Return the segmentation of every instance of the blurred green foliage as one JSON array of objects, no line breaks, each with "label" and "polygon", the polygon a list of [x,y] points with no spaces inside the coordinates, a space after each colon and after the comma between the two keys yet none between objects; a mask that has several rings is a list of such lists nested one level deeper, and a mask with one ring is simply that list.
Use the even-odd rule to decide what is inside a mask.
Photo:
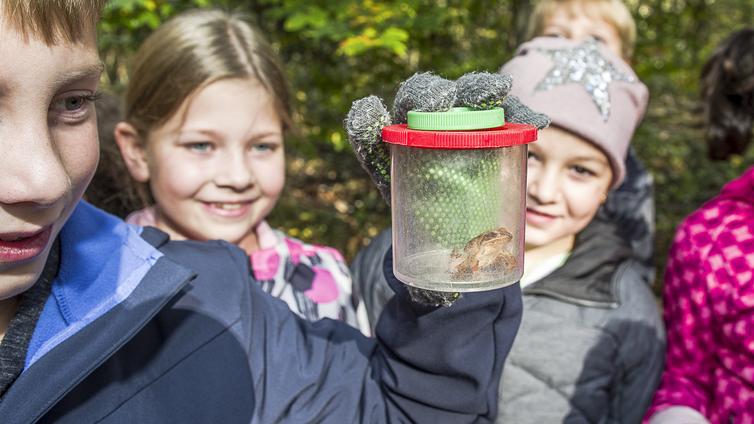
[{"label": "blurred green foliage", "polygon": [[[398,83],[415,72],[431,70],[451,79],[474,70],[497,71],[523,39],[531,0],[503,0],[494,2],[474,0],[397,1],[351,0],[310,1],[298,0],[111,0],[100,26],[100,48],[107,67],[104,85],[118,93],[127,82],[127,60],[140,43],[159,24],[180,11],[196,7],[216,7],[247,12],[268,37],[285,62],[294,90],[296,131],[287,139],[288,177],[287,189],[270,221],[303,240],[339,247],[349,259],[383,228],[389,225],[389,211],[352,155],[341,124],[353,100],[371,94],[383,97],[389,105]],[[707,158],[700,128],[697,81],[701,65],[717,43],[731,31],[754,22],[754,0],[626,0],[638,24],[638,40],[633,66],[649,87],[652,96],[646,118],[635,138],[636,150],[655,176],[657,216],[657,263],[660,276],[675,227],[683,217],[718,192],[719,188],[754,162],[754,154],[712,164]]]}]

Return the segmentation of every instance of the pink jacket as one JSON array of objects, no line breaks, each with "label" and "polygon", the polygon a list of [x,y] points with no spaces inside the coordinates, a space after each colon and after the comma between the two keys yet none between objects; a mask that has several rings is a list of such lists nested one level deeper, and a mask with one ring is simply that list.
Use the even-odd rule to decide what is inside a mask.
[{"label": "pink jacket", "polygon": [[678,229],[668,260],[664,289],[664,317],[667,328],[666,368],[648,416],[674,405],[685,406],[695,409],[708,418],[711,423],[754,423],[754,167],[747,170],[742,176],[726,185],[721,193],[688,217]]}]

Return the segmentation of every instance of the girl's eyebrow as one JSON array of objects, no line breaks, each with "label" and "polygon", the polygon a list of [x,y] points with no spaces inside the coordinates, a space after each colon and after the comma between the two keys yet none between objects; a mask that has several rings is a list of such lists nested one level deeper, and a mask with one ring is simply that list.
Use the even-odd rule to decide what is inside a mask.
[{"label": "girl's eyebrow", "polygon": [[[179,134],[199,134],[217,138],[219,138],[223,135],[221,133],[212,129],[192,128],[187,129],[183,129],[179,131]],[[252,131],[250,135],[249,135],[251,139],[258,139],[267,137],[278,136],[282,135],[280,132],[270,131],[256,133]]]},{"label": "girl's eyebrow", "polygon": [[256,133],[254,132],[250,133],[251,139],[260,139],[270,137],[282,137],[282,133],[281,132],[273,131],[267,131],[265,132],[260,132]]},{"label": "girl's eyebrow", "polygon": [[55,86],[60,87],[86,79],[94,78],[98,79],[101,74],[104,70],[104,64],[100,61],[68,72],[63,75],[56,78],[54,82]]},{"label": "girl's eyebrow", "polygon": [[179,135],[188,134],[196,134],[205,135],[211,137],[219,137],[221,134],[213,129],[191,128],[188,129],[180,129],[178,132]]}]

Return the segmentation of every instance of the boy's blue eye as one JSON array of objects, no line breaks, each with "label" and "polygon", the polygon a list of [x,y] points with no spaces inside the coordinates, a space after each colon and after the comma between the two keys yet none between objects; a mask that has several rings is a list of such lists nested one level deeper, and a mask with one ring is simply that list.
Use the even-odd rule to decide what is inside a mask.
[{"label": "boy's blue eye", "polygon": [[87,91],[79,90],[64,93],[52,100],[49,107],[50,118],[57,123],[71,125],[75,125],[83,122],[93,116],[94,103],[100,95]]},{"label": "boy's blue eye", "polygon": [[582,166],[576,165],[575,165],[571,167],[575,172],[581,175],[588,176],[594,176],[597,174],[596,173]]},{"label": "boy's blue eye", "polygon": [[91,94],[87,93],[85,94],[67,95],[54,100],[51,105],[50,109],[60,113],[78,112],[84,109],[99,98],[99,94]]},{"label": "boy's blue eye", "polygon": [[87,101],[84,96],[76,96],[74,97],[68,97],[64,99],[64,109],[67,111],[76,111],[83,107]]}]

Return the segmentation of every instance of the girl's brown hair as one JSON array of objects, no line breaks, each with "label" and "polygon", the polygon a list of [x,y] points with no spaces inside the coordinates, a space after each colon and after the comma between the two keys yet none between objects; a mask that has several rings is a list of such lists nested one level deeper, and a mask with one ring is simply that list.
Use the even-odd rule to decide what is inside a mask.
[{"label": "girl's brown hair", "polygon": [[[291,127],[291,107],[290,92],[284,71],[274,51],[264,38],[242,15],[216,10],[205,10],[184,12],[165,23],[146,39],[137,52],[133,60],[127,89],[125,93],[125,120],[136,129],[143,143],[147,143],[149,132],[169,120],[192,95],[208,85],[219,80],[235,78],[252,78],[260,82],[273,99],[275,109],[284,125],[284,130]],[[152,203],[147,186],[143,185],[138,190],[141,201],[145,206]]]},{"label": "girl's brown hair", "polygon": [[704,112],[705,130],[709,157],[713,159],[726,159],[733,154],[742,154],[751,142],[754,117],[754,28],[745,28],[734,33],[721,43],[702,69],[701,82],[702,107]]},{"label": "girl's brown hair", "polygon": [[232,78],[253,78],[259,81],[274,99],[276,110],[286,127],[290,125],[290,97],[286,76],[272,48],[253,26],[240,15],[216,10],[196,10],[179,15],[165,23],[146,39],[134,57],[128,87],[125,93],[125,119],[144,136],[153,128],[166,122],[193,93],[215,81]]}]

